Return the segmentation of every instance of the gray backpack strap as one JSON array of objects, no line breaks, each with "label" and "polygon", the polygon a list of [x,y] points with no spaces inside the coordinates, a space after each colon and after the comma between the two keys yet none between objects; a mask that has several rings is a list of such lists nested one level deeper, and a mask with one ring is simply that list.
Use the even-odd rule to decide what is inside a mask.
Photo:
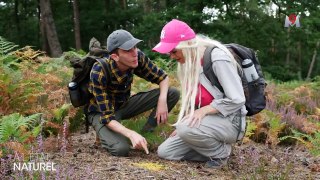
[{"label": "gray backpack strap", "polygon": [[212,68],[211,54],[212,50],[216,47],[213,46],[211,47],[207,47],[204,53],[204,59],[203,70],[205,75],[209,80],[213,86],[216,86],[223,94],[224,92],[224,91],[215,74]]}]

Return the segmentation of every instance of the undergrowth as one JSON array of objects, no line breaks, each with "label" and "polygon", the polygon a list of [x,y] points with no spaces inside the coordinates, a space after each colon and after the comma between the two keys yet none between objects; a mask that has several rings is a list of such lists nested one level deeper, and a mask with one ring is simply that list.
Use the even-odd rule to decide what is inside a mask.
[{"label": "undergrowth", "polygon": [[[67,60],[75,56],[81,57],[86,53],[70,51],[60,58],[53,59],[45,56],[43,52],[35,50],[30,47],[20,48],[0,37],[0,157],[5,163],[0,164],[4,168],[13,161],[16,153],[22,156],[31,152],[32,148],[45,150],[55,148],[64,153],[70,150],[70,133],[78,131],[79,127],[84,126],[84,117],[82,108],[75,109],[71,106],[67,89],[67,85],[72,75],[72,71]],[[283,83],[268,83],[267,90],[267,108],[260,113],[252,117],[247,118],[248,125],[244,144],[250,140],[266,144],[273,148],[278,144],[289,145],[296,143],[304,144],[314,156],[318,156],[320,152],[319,146],[320,138],[320,75],[311,82],[303,82],[295,81]],[[243,175],[249,179],[254,179],[254,175],[263,179],[287,179],[291,166],[284,158],[283,164],[277,163],[273,165],[271,169],[265,163],[271,159],[264,159],[255,154],[257,150],[248,148],[243,150],[243,154],[238,155],[240,162],[242,156],[255,167],[251,169],[253,175]],[[175,123],[181,105],[177,104],[170,114],[168,124],[157,127],[154,133],[143,133],[147,140],[151,151],[156,151],[158,145],[166,139],[174,129],[170,124]],[[123,120],[122,123],[129,128],[139,132],[145,123],[150,112],[147,112],[129,120]],[[174,76],[175,67],[173,68],[171,61],[164,61],[160,59],[155,62],[169,73],[171,86],[179,87],[179,83]],[[135,76],[132,94],[158,87],[157,85],[149,83],[142,79]],[[54,140],[46,145],[44,142],[45,138]],[[2,175],[10,173],[2,171]],[[38,178],[46,175],[38,174]],[[276,170],[282,170],[277,175]]]}]

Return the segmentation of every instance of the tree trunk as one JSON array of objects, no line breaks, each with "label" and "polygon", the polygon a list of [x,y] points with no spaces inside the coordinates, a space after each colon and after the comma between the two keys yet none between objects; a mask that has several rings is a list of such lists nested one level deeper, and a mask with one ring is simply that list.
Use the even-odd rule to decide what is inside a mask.
[{"label": "tree trunk", "polygon": [[151,12],[152,8],[152,4],[151,6],[152,1],[150,0],[145,0],[143,4],[143,9],[145,13],[145,15],[146,15]]},{"label": "tree trunk", "polygon": [[19,10],[19,1],[17,0],[15,0],[15,5],[14,3],[15,9],[14,14],[16,26],[17,28],[17,34],[19,42],[20,45],[21,43],[21,29],[20,25]]},{"label": "tree trunk", "polygon": [[81,48],[81,44],[80,27],[80,22],[79,9],[78,0],[73,0],[73,2],[72,0],[73,4],[74,20],[74,26],[75,40],[76,50],[80,50]]},{"label": "tree trunk", "polygon": [[38,19],[39,25],[40,35],[37,35],[42,37],[40,38],[39,39],[39,44],[41,44],[41,48],[43,52],[44,51],[48,53],[50,50],[46,36],[45,25],[43,21],[43,18],[41,18],[40,7],[40,0],[36,0],[38,1]]},{"label": "tree trunk", "polygon": [[38,20],[40,21],[40,30],[42,38],[42,42],[41,44],[42,50],[48,53],[50,52],[50,49],[46,35],[46,31],[45,24],[43,21],[43,19]]},{"label": "tree trunk", "polygon": [[[121,5],[122,9],[122,10],[126,11],[127,9],[127,0],[120,0]],[[121,28],[126,29],[127,29],[127,21],[125,21],[122,25],[124,26]]]},{"label": "tree trunk", "polygon": [[286,64],[285,64],[288,68],[290,61],[290,28],[287,28],[287,38],[288,44],[287,51],[286,60]]},{"label": "tree trunk", "polygon": [[275,41],[272,37],[271,42],[271,53],[272,55],[271,58],[272,56],[271,63],[275,62],[274,58],[276,55],[275,45]]},{"label": "tree trunk", "polygon": [[[151,5],[152,1],[150,0],[145,0],[143,4],[143,6],[144,14],[146,15],[150,14],[150,13],[152,10],[152,3]],[[152,39],[148,39],[146,42],[148,46],[148,47],[152,47]]]},{"label": "tree trunk", "polygon": [[298,48],[297,46],[298,52],[298,76],[299,80],[302,80],[302,74],[301,70],[302,72],[301,67],[302,67],[301,60],[301,43],[300,40],[297,44]]},{"label": "tree trunk", "polygon": [[160,6],[158,13],[159,12],[162,10],[165,10],[167,6],[167,0],[160,0],[159,4]]},{"label": "tree trunk", "polygon": [[[105,0],[104,3],[105,1],[105,10],[104,8],[105,17],[109,17],[108,16],[110,5],[111,4],[109,0]],[[111,28],[110,24],[105,22],[104,25],[106,28],[107,29],[111,29]]]},{"label": "tree trunk", "polygon": [[122,7],[125,11],[127,8],[127,1],[125,0],[121,0]]},{"label": "tree trunk", "polygon": [[40,5],[41,21],[43,22],[45,29],[45,36],[47,39],[49,45],[50,51],[51,56],[56,57],[58,57],[62,55],[62,52],[60,44],[56,30],[52,13],[51,9],[50,0],[40,0]]},{"label": "tree trunk", "polygon": [[311,63],[309,69],[308,74],[306,80],[310,80],[310,77],[315,63],[317,52],[318,47],[319,49],[320,40],[318,40],[316,47],[314,51],[314,52]]}]

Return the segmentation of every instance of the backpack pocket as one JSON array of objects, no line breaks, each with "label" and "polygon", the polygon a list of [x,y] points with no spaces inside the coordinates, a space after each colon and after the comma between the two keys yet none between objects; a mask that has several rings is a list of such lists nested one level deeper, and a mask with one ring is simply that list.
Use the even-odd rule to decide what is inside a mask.
[{"label": "backpack pocket", "polygon": [[87,83],[83,85],[79,84],[78,84],[75,82],[70,82],[68,86],[69,90],[70,101],[74,107],[79,107],[87,104],[92,96],[92,95],[93,94],[89,93]]},{"label": "backpack pocket", "polygon": [[80,91],[79,85],[75,82],[70,82],[68,86],[70,99],[71,102],[74,107],[78,107],[82,105],[83,105],[81,101],[80,93],[79,89]]},{"label": "backpack pocket", "polygon": [[251,116],[258,113],[264,109],[266,105],[266,99],[264,90],[265,88],[265,84],[264,79],[260,78],[256,80],[248,83],[247,85],[248,87],[248,96],[245,103],[246,109],[248,111],[247,116]]}]

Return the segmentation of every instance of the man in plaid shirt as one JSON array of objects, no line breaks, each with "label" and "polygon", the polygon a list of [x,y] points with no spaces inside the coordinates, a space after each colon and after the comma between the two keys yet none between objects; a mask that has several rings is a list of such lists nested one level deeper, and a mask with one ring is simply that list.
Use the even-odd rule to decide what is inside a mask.
[{"label": "man in plaid shirt", "polygon": [[[112,155],[119,156],[127,156],[130,148],[126,138],[130,139],[133,149],[143,149],[148,155],[147,141],[143,136],[136,132],[123,126],[118,120],[126,119],[142,113],[148,110],[153,109],[147,121],[142,130],[146,132],[151,131],[160,123],[166,123],[168,119],[168,112],[172,109],[179,99],[179,91],[173,88],[169,88],[169,79],[165,72],[150,61],[136,46],[141,40],[135,38],[128,32],[124,30],[116,30],[107,37],[107,49],[110,55],[106,61],[111,70],[111,76],[108,80],[103,72],[102,68],[99,63],[95,63],[92,68],[90,75],[89,91],[94,95],[88,107],[89,119],[99,138],[103,147],[107,149]],[[131,86],[133,81],[133,73],[153,83],[158,83],[160,88],[145,92],[141,92],[130,97]]]}]

